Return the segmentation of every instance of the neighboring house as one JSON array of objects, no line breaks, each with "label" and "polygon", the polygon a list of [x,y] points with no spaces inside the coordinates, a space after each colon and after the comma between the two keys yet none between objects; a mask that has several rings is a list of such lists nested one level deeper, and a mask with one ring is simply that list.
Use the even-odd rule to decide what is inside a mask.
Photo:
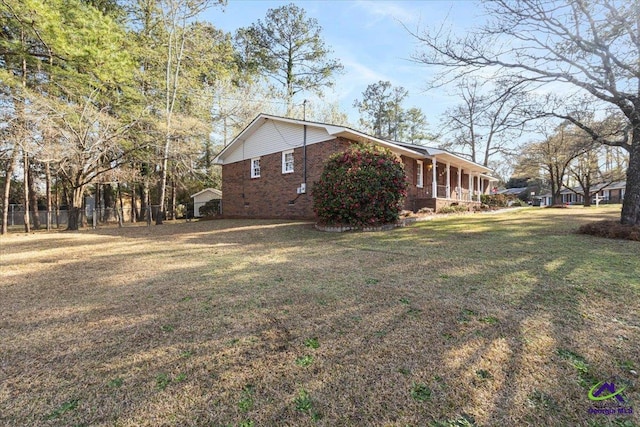
[{"label": "neighboring house", "polygon": [[[517,187],[498,190],[496,194],[501,194],[509,197],[510,198],[516,198],[527,201],[534,206],[545,206],[545,200],[544,196],[536,196],[535,190],[539,187],[535,186],[529,187]],[[508,205],[511,206],[512,202]]]},{"label": "neighboring house", "polygon": [[517,197],[525,194],[528,188],[529,187],[519,187],[515,188],[510,188],[502,189],[497,191],[496,194],[502,194],[508,196],[513,196]]},{"label": "neighboring house", "polygon": [[346,127],[261,114],[254,120],[216,156],[215,163],[222,165],[223,216],[228,217],[276,218],[314,218],[311,190],[314,182],[319,179],[326,161],[331,154],[342,151],[355,142],[375,144],[389,149],[399,157],[404,164],[409,186],[404,208],[413,211],[426,207],[437,209],[452,203],[480,204],[480,194],[489,193],[492,181],[498,181],[489,175],[490,169],[443,150],[399,142],[383,140]]},{"label": "neighboring house", "polygon": [[[590,191],[592,192],[599,191],[592,195],[592,203],[596,203],[596,195],[599,199],[599,203],[622,203],[624,196],[626,185],[626,181],[619,181],[608,184],[606,183],[597,184],[593,185]],[[571,205],[584,203],[584,194],[581,187],[573,187],[572,189],[566,188],[562,189],[560,193],[562,200],[562,204],[567,204]],[[551,194],[542,195],[543,205],[551,205],[553,201]]]},{"label": "neighboring house", "polygon": [[211,188],[207,188],[190,196],[193,200],[193,218],[201,217],[200,212],[199,214],[200,207],[204,206],[208,201],[216,199],[221,201],[222,197],[222,192],[219,190]]}]

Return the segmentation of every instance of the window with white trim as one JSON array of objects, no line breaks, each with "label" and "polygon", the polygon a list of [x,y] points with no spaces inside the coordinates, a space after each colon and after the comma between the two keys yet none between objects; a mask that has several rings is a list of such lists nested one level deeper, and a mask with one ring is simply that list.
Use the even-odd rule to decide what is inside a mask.
[{"label": "window with white trim", "polygon": [[289,150],[287,151],[283,151],[282,154],[282,172],[283,174],[290,173],[294,172],[294,152],[293,150]]},{"label": "window with white trim", "polygon": [[260,171],[260,158],[254,158],[252,159],[251,160],[251,178],[258,178],[261,176]]},{"label": "window with white trim", "polygon": [[417,188],[423,188],[423,161],[417,159],[416,183]]}]

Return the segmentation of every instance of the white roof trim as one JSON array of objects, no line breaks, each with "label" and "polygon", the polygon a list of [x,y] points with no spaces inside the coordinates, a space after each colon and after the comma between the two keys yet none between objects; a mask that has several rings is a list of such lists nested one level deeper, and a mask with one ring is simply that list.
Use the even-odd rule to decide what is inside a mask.
[{"label": "white roof trim", "polygon": [[[282,117],[265,114],[260,114],[227,145],[214,159],[215,164],[224,164],[224,155],[240,142],[244,142],[251,135],[263,124],[268,120],[272,120],[291,124],[304,125],[322,128],[330,135],[337,137],[344,137],[352,140],[364,142],[371,142],[389,149],[393,152],[397,154],[405,155],[412,158],[421,159],[425,158],[425,154],[417,150],[423,150],[427,152],[427,157],[439,157],[443,159],[449,158],[454,163],[465,167],[471,170],[475,173],[487,174],[491,172],[491,169],[458,156],[452,153],[439,149],[419,146],[415,146],[416,149],[412,149],[413,144],[388,141],[345,127],[322,123]],[[486,178],[497,181],[498,180],[486,174]]]},{"label": "white roof trim", "polygon": [[206,192],[210,191],[219,196],[222,196],[222,192],[219,190],[211,188],[206,188],[190,196],[190,198],[194,198]]}]

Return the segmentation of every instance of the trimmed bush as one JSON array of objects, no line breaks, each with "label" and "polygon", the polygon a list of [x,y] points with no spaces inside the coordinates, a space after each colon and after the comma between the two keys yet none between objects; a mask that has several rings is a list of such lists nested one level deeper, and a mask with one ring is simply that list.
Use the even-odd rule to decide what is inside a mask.
[{"label": "trimmed bush", "polygon": [[220,212],[220,208],[221,200],[217,199],[208,200],[204,205],[199,208],[199,214],[204,217],[212,217],[218,215]]},{"label": "trimmed bush", "polygon": [[508,205],[509,199],[506,195],[502,194],[481,194],[481,203],[486,205],[490,207],[507,207]]},{"label": "trimmed bush", "polygon": [[315,212],[321,224],[330,225],[344,225],[360,227],[368,227],[398,222],[404,198],[407,193],[407,183],[402,162],[389,150],[371,145],[355,144],[345,151],[334,154],[328,160],[319,181],[315,182],[312,191]]},{"label": "trimmed bush", "polygon": [[459,213],[468,212],[469,208],[468,207],[464,205],[460,205],[452,204],[452,205],[441,207],[438,211],[439,214],[446,214]]},{"label": "trimmed bush", "polygon": [[434,209],[426,207],[419,209],[417,213],[420,214],[432,214],[434,213]]}]

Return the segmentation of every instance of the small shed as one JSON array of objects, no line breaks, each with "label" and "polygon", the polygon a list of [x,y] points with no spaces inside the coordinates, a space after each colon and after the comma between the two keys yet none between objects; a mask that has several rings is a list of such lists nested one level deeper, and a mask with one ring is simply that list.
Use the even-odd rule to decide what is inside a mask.
[{"label": "small shed", "polygon": [[201,217],[200,212],[199,214],[200,207],[204,206],[208,201],[213,200],[222,200],[222,192],[219,190],[211,188],[206,188],[190,196],[193,200],[193,218]]}]

